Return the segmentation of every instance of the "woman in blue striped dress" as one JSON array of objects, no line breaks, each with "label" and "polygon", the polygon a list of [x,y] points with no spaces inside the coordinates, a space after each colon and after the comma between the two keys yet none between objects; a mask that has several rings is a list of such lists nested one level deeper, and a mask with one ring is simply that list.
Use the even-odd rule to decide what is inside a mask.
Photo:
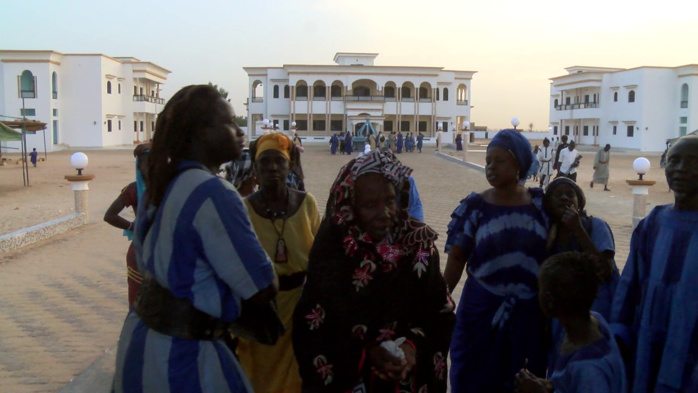
[{"label": "woman in blue striped dress", "polygon": [[231,107],[210,86],[186,86],[171,98],[159,117],[150,155],[147,203],[139,204],[134,240],[139,270],[145,277],[136,305],[126,318],[119,341],[113,387],[114,392],[250,392],[251,388],[238,363],[221,338],[228,323],[239,317],[241,300],[246,299],[256,304],[267,304],[276,293],[277,285],[271,262],[257,240],[242,202],[232,185],[215,174],[221,164],[236,159],[242,151],[242,134],[235,124]]},{"label": "woman in blue striped dress", "polygon": [[545,320],[537,302],[537,283],[539,266],[543,259],[546,245],[547,222],[543,210],[543,191],[538,188],[528,189],[518,184],[520,179],[524,179],[532,163],[530,143],[516,130],[503,130],[498,133],[488,146],[486,157],[486,177],[492,188],[480,193],[471,193],[455,210],[448,228],[446,250],[449,254],[444,276],[451,291],[458,283],[466,266],[468,274],[457,311],[457,320],[451,343],[451,392],[512,392],[514,375],[523,367],[544,376],[546,360]]}]

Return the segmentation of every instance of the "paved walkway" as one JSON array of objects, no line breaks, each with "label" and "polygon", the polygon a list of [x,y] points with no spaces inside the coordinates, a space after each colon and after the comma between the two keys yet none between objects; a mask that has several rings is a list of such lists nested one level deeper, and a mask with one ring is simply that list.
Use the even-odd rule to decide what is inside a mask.
[{"label": "paved walkway", "polygon": [[[126,312],[125,253],[129,243],[100,219],[112,198],[90,199],[92,224],[15,252],[0,254],[0,392],[22,393],[27,392],[108,392],[113,366],[113,352]],[[426,222],[440,233],[439,250],[443,250],[446,229],[451,213],[461,200],[471,192],[484,190],[488,185],[482,172],[464,167],[436,156],[433,148],[427,148],[424,153],[401,154],[400,159],[413,169],[424,206]],[[325,147],[309,146],[303,156],[307,188],[317,199],[323,212],[330,185],[340,168],[350,157],[342,155],[331,156]],[[596,189],[588,195],[590,211],[610,222],[616,236],[619,262],[624,262],[630,235],[630,214],[632,207],[627,198],[619,196],[613,202],[608,195],[597,195]],[[86,244],[101,244],[98,251],[85,251]],[[131,152],[124,150],[124,163],[132,162]],[[442,255],[442,268],[446,257]]]}]

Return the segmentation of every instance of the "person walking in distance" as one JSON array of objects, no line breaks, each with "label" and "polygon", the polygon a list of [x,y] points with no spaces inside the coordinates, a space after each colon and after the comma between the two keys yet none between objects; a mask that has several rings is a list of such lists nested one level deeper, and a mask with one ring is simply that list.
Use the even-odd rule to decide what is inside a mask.
[{"label": "person walking in distance", "polygon": [[593,189],[594,183],[604,184],[604,191],[610,191],[607,187],[609,177],[609,173],[610,151],[611,147],[610,144],[606,144],[606,146],[598,151],[596,155],[593,168],[594,172],[593,178],[589,186]]}]

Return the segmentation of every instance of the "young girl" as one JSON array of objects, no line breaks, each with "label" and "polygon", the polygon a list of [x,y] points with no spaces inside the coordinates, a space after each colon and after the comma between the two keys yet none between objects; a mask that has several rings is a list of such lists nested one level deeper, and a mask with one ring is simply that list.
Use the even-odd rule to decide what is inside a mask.
[{"label": "young girl", "polygon": [[547,259],[540,268],[539,283],[539,300],[541,309],[546,316],[557,319],[566,331],[561,343],[557,361],[551,372],[550,380],[538,378],[524,367],[516,376],[516,391],[521,393],[538,392],[566,392],[623,393],[627,390],[625,372],[621,355],[608,325],[600,314],[590,311],[600,284],[607,277],[600,277],[597,258],[590,254],[575,252],[565,252]]}]

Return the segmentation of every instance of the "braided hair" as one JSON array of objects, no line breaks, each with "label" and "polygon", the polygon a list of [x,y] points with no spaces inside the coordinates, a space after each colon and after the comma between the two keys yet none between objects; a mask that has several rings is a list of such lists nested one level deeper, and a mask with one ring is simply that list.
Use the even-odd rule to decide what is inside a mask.
[{"label": "braided hair", "polygon": [[201,130],[213,126],[216,119],[216,112],[220,109],[216,102],[221,99],[219,94],[213,87],[206,85],[189,85],[179,90],[167,103],[157,119],[156,127],[157,131],[153,137],[148,166],[148,183],[149,201],[156,206],[160,204],[169,184],[177,174],[177,169],[180,162]]}]

